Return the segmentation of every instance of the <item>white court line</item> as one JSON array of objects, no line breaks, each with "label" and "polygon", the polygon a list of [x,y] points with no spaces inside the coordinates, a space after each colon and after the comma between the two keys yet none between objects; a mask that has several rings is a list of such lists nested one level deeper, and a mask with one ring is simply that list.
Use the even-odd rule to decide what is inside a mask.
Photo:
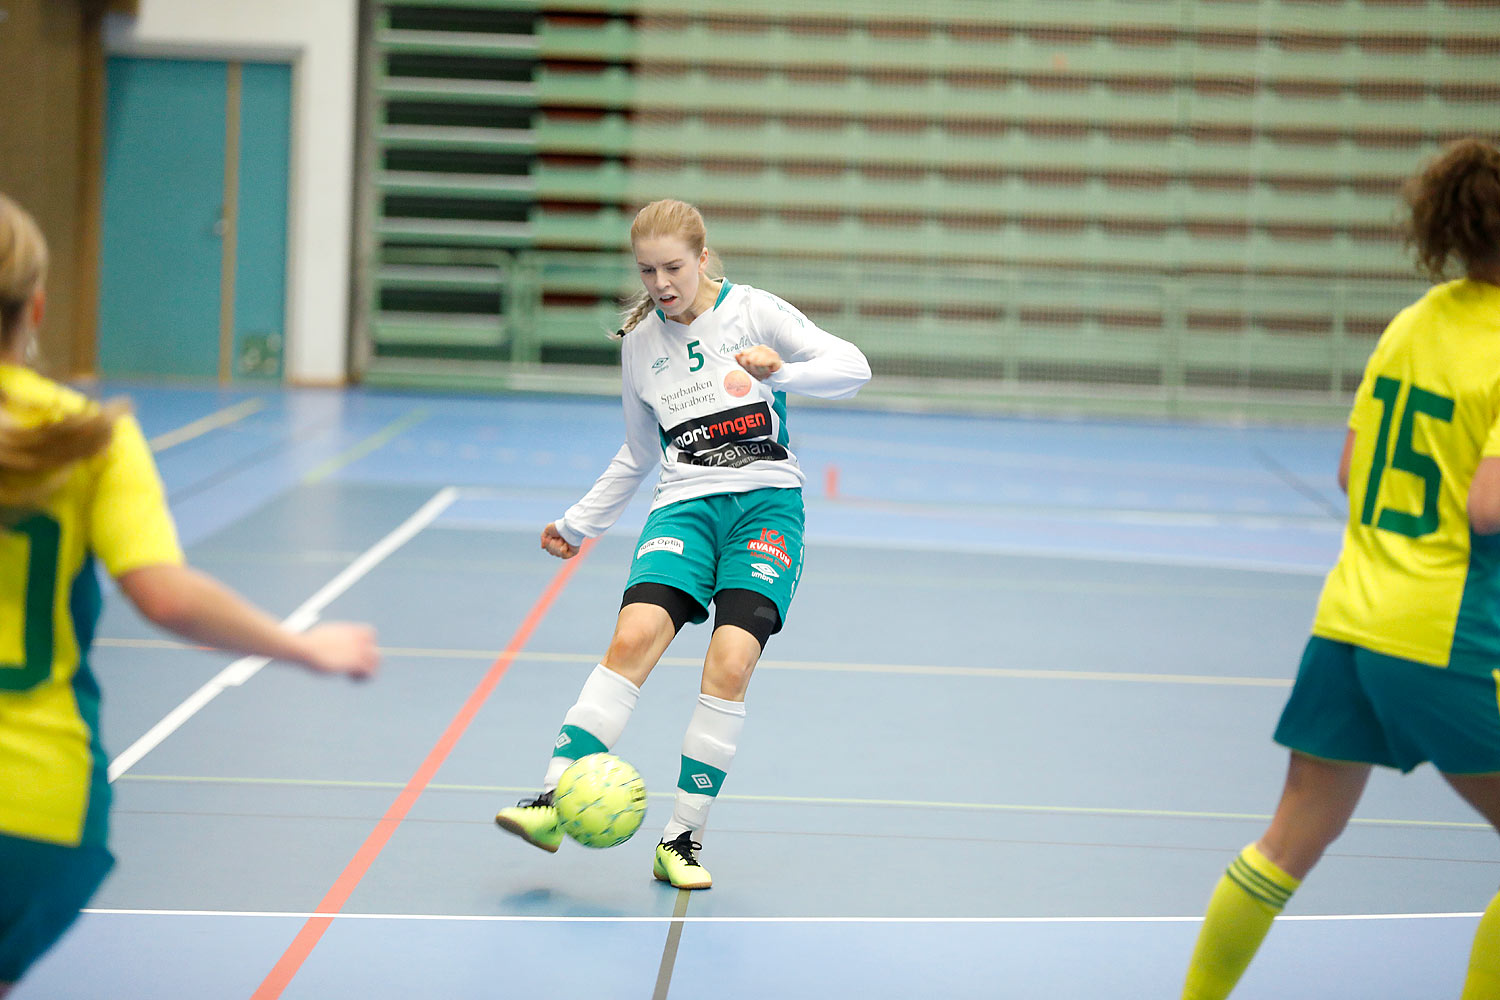
[{"label": "white court line", "polygon": [[[286,911],[182,910],[156,909],[85,908],[82,913],[106,916],[132,916],[215,917],[403,921],[489,922],[506,923],[649,923],[668,924],[676,922],[745,924],[752,923],[805,924],[1073,924],[1120,923],[1200,923],[1203,916],[1083,916],[995,917],[799,916],[698,916],[648,915],[626,916],[530,915],[477,915],[326,913]],[[1289,921],[1312,922],[1477,919],[1484,915],[1480,912],[1451,912],[1446,913],[1291,915],[1277,916],[1277,923]]]},{"label": "white court line", "polygon": [[[382,561],[426,527],[456,499],[458,492],[453,486],[441,490],[401,525],[374,545],[287,617],[282,624],[293,631],[302,631],[314,624],[324,609]],[[270,659],[259,656],[248,656],[235,661],[191,695],[115,758],[108,767],[108,781],[114,782],[228,687],[242,685],[257,673]]]},{"label": "white court line", "polygon": [[232,424],[261,410],[266,403],[261,398],[253,398],[239,403],[194,421],[177,429],[163,433],[150,439],[149,446],[154,453],[159,453],[206,433]]}]

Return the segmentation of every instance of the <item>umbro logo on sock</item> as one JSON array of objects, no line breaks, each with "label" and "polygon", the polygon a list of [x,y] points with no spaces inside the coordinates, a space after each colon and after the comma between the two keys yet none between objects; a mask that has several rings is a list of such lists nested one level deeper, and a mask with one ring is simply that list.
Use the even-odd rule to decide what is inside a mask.
[{"label": "umbro logo on sock", "polygon": [[706,792],[712,790],[713,786],[713,781],[708,775],[701,773],[691,775],[691,779],[694,784]]}]

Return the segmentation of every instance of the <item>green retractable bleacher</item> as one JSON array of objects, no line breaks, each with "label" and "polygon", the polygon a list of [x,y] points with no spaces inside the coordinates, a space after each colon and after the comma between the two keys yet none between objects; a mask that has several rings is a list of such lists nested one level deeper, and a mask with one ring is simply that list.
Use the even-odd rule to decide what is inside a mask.
[{"label": "green retractable bleacher", "polygon": [[1337,413],[1386,319],[1421,289],[1398,241],[1400,181],[1451,136],[1496,131],[1493,109],[1500,96],[1500,24],[1455,1],[1285,3],[1281,0],[929,0],[811,0],[794,6],[766,0],[374,0],[366,11],[356,336],[363,375],[371,381],[611,390],[616,304],[632,285],[627,224],[640,204],[669,195],[698,203],[732,278],[774,290],[868,352],[878,374],[866,397],[909,405],[1046,406],[1168,413]]}]

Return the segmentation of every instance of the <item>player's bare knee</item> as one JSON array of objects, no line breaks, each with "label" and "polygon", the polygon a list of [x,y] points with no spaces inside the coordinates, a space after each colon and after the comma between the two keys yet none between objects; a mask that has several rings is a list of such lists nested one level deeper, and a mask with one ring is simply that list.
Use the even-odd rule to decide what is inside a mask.
[{"label": "player's bare knee", "polygon": [[622,623],[616,630],[611,640],[604,662],[607,667],[629,677],[643,666],[650,666],[654,658],[653,654],[660,644],[658,631],[642,624]]},{"label": "player's bare knee", "polygon": [[716,658],[711,656],[705,664],[703,679],[703,693],[730,701],[739,701],[744,699],[756,661],[752,659],[720,657]]}]

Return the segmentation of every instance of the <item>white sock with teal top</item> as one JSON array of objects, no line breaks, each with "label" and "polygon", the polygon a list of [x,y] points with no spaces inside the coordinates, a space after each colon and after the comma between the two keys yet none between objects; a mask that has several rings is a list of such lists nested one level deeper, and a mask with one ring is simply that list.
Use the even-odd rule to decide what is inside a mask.
[{"label": "white sock with teal top", "polygon": [[578,758],[594,753],[607,752],[620,737],[638,701],[640,689],[625,677],[599,663],[586,681],[575,704],[568,710],[543,782],[543,791],[552,791],[557,787],[562,772]]},{"label": "white sock with teal top", "polygon": [[733,702],[700,693],[683,743],[680,777],[672,816],[665,829],[663,840],[670,841],[686,831],[701,835],[710,809],[721,788],[728,769],[733,760],[745,721],[744,702]]}]

